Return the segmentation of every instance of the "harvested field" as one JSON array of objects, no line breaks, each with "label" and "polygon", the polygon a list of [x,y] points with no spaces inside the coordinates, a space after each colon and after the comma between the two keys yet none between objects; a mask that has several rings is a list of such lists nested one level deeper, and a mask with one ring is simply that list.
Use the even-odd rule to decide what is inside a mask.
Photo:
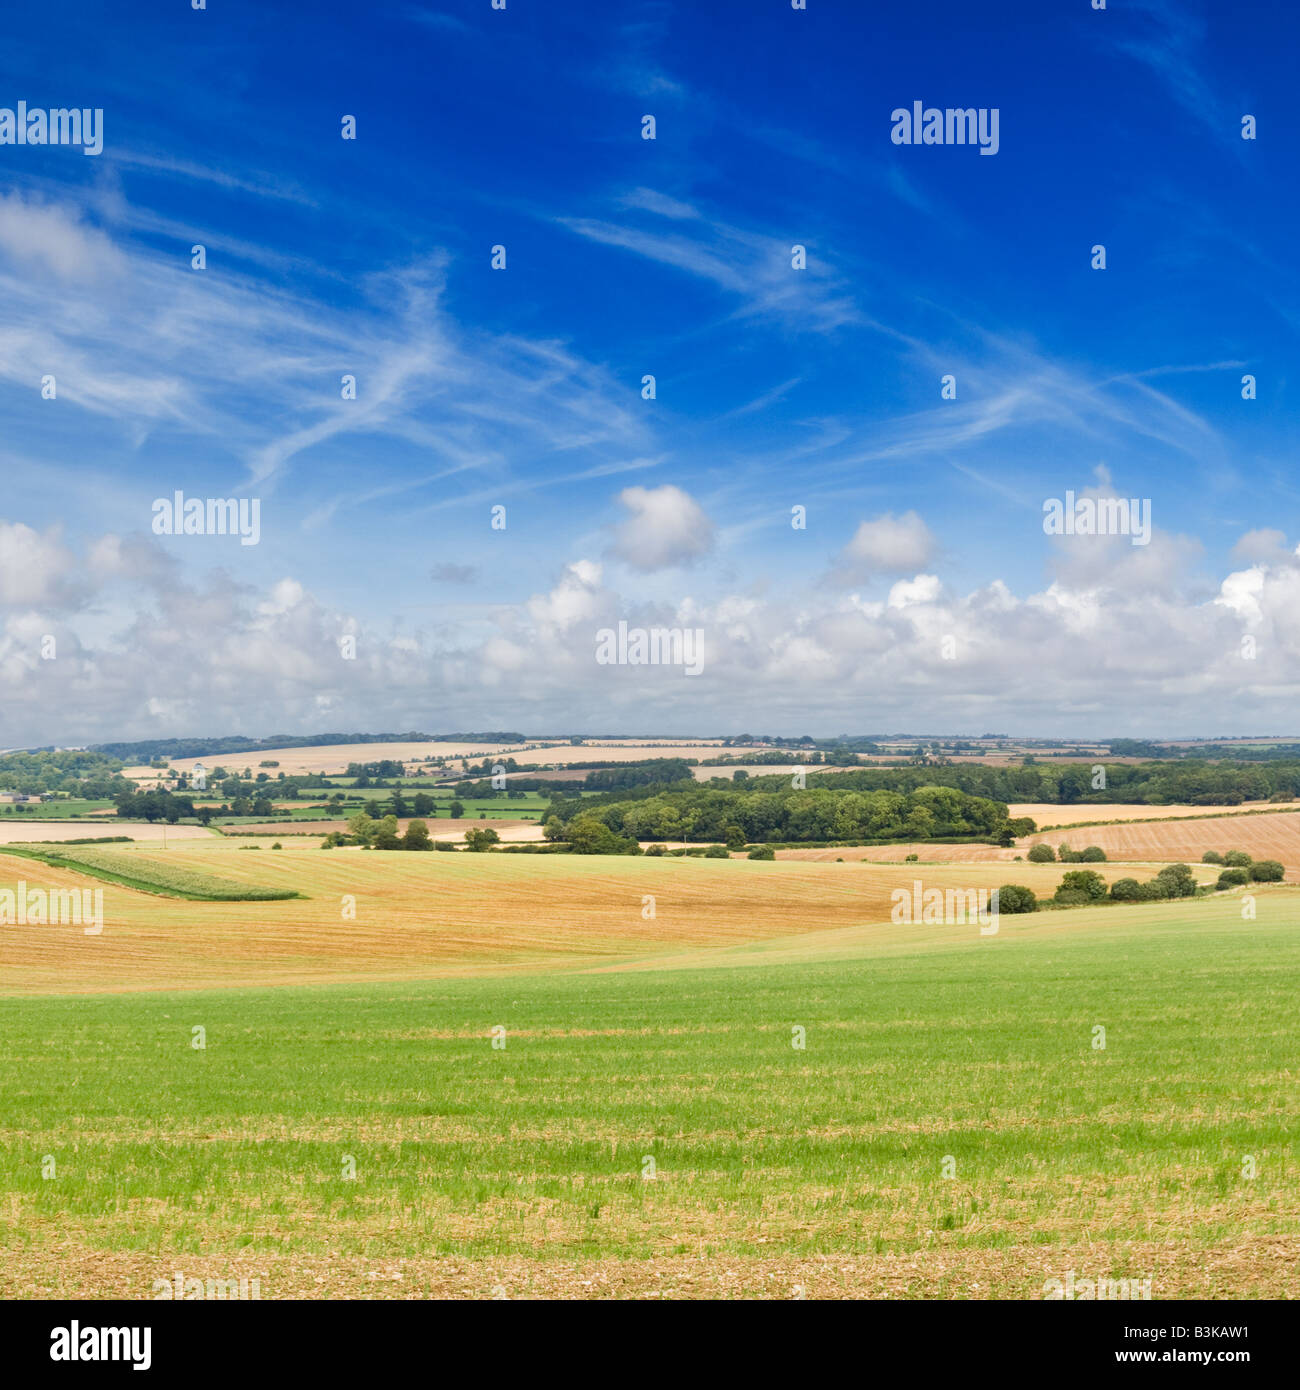
[{"label": "harvested field", "polygon": [[1029,816],[1040,826],[1096,825],[1111,821],[1130,820],[1158,820],[1184,818],[1203,819],[1215,815],[1237,815],[1251,813],[1270,813],[1291,810],[1300,811],[1300,801],[1282,803],[1248,802],[1235,807],[1199,806],[1176,804],[1160,806],[1136,804],[1094,805],[1017,804],[1009,807],[1011,817]]},{"label": "harvested field", "polygon": [[136,841],[181,841],[212,840],[215,832],[198,825],[164,825],[160,823],[130,822],[112,816],[107,820],[97,820],[89,824],[86,820],[54,822],[23,821],[16,818],[0,817],[0,843],[25,843],[111,836],[127,836]]},{"label": "harvested field", "polygon": [[915,853],[921,863],[965,863],[976,864],[1011,863],[1019,856],[1023,859],[1024,850],[985,844],[939,844],[931,842],[862,847],[816,847],[779,849],[775,851],[776,859],[815,862],[842,860],[846,862],[902,863],[907,855]]},{"label": "harvested field", "polygon": [[[272,903],[179,903],[104,884],[104,931],[90,939],[71,926],[0,929],[0,992],[77,992],[419,978],[477,972],[576,968],[874,923],[902,939],[916,942],[979,934],[974,927],[893,926],[889,921],[895,887],[988,888],[1016,880],[1047,896],[1061,879],[1059,865],[1034,865],[937,867],[772,863],[726,860],[320,850],[290,843],[282,851],[239,852],[239,841],[227,840],[209,848],[122,847],[120,860],[164,863],[239,882],[300,891],[304,898]],[[0,854],[0,885],[63,883],[70,871]],[[1068,914],[1042,913],[1032,921],[1059,924]],[[647,895],[654,899],[654,917],[643,917]]]},{"label": "harvested field", "polygon": [[[398,821],[398,832],[404,834],[412,819],[424,819],[433,840],[463,841],[465,831],[471,828],[490,828],[496,830],[504,842],[526,842],[542,840],[542,828],[536,821],[510,818],[469,818],[453,819],[428,816],[405,818]],[[234,822],[222,828],[228,838],[237,838],[241,835],[311,837],[322,838],[331,832],[348,833],[347,819],[323,819],[273,822]]]},{"label": "harvested field", "polygon": [[[487,757],[515,757],[522,767],[581,762],[622,763],[657,758],[714,756],[721,746],[717,739],[683,742],[634,740],[622,740],[575,745],[568,742],[532,746],[522,744],[411,742],[309,746],[171,760],[169,766],[189,772],[200,761],[210,772],[218,765],[235,772],[247,767],[257,770],[260,761],[271,760],[280,764],[274,772],[343,774],[348,764],[391,760],[420,765],[448,760],[478,762]],[[126,776],[145,781],[156,779],[158,770],[140,765],[123,769]]]},{"label": "harvested field", "polygon": [[[1251,816],[1198,819],[1188,817],[1159,822],[1089,828],[1085,843],[1101,847],[1111,860],[1135,860],[1196,863],[1206,850],[1243,850],[1256,859],[1275,859],[1286,865],[1288,882],[1300,882],[1300,815],[1284,812]],[[1077,850],[1085,844],[1081,834],[1067,830],[1029,836],[1021,845],[1045,842],[1057,847],[1064,841]]]}]

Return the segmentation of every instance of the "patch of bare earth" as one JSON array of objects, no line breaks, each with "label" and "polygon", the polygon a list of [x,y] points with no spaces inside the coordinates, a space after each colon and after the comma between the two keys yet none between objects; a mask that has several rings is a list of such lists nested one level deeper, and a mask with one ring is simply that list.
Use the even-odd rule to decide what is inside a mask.
[{"label": "patch of bare earth", "polygon": [[1075,1244],[1022,1244],[993,1249],[938,1243],[929,1249],[905,1254],[792,1256],[708,1252],[641,1259],[493,1258],[436,1257],[404,1259],[291,1255],[194,1256],[102,1251],[73,1241],[7,1251],[0,1272],[0,1298],[152,1299],[155,1279],[174,1287],[175,1276],[216,1281],[258,1280],[261,1299],[889,1299],[1042,1299],[1047,1281],[1074,1278],[1151,1280],[1151,1299],[1285,1298],[1290,1295],[1300,1238],[1280,1235],[1213,1243],[1096,1240]]}]

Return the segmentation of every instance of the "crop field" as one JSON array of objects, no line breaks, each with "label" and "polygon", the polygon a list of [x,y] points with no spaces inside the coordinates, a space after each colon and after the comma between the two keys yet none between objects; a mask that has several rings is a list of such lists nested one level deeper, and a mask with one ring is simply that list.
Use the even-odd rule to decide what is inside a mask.
[{"label": "crop field", "polygon": [[[424,817],[431,838],[461,842],[467,829],[487,827],[496,830],[503,842],[520,842],[537,841],[542,838],[542,829],[536,819],[527,819],[510,812],[480,820],[477,816],[453,819],[449,817]],[[310,836],[321,838],[331,832],[348,833],[348,818],[311,820],[259,821],[235,818],[221,823],[229,838],[248,835],[267,836],[290,835],[295,837]],[[399,832],[404,833],[413,817],[405,817],[398,820]]]},{"label": "crop field", "polygon": [[[600,969],[328,987],[9,998],[0,1074],[0,1296],[147,1297],[155,1277],[259,1278],[262,1297],[1041,1297],[1045,1280],[1066,1276],[1151,1278],[1153,1297],[1287,1295],[1300,1249],[1293,1002],[1300,992],[1300,896],[1279,888],[1262,894],[1258,920],[1244,924],[1228,899],[1022,918],[992,939],[827,924],[825,904],[810,897],[803,915],[819,932],[710,947],[677,936],[678,957]],[[784,866],[675,863],[682,877]]]},{"label": "crop field", "polygon": [[297,895],[293,889],[236,882],[196,870],[178,856],[158,858],[115,855],[92,847],[70,846],[44,850],[14,848],[9,854],[43,866],[68,869],[136,891],[192,900],[215,902],[282,900]]},{"label": "crop field", "polygon": [[[76,926],[0,930],[0,994],[30,990],[95,991],[421,978],[482,970],[533,971],[650,958],[690,948],[748,943],[833,927],[889,922],[894,887],[992,888],[1014,880],[1046,896],[1061,879],[1059,865],[897,866],[762,863],[739,860],[326,851],[284,841],[284,850],[242,851],[249,842],[232,839],[179,847],[122,846],[111,856],[127,875],[159,869],[187,870],[253,886],[301,893],[290,902],[181,903],[105,884],[103,934],[87,939]],[[0,887],[41,882],[47,866],[0,853]],[[916,939],[978,933],[975,928],[888,927]],[[1043,913],[1043,922],[1067,915]],[[1100,865],[1113,878],[1122,871]]]},{"label": "crop field", "polygon": [[136,841],[212,841],[215,833],[199,825],[164,825],[160,823],[132,822],[114,817],[108,819],[50,822],[0,818],[0,844],[57,841],[90,837],[128,836]]},{"label": "crop field", "polygon": [[[209,771],[220,765],[229,771],[256,770],[263,759],[279,763],[270,773],[344,773],[348,764],[392,760],[423,766],[448,760],[479,762],[485,757],[514,756],[521,766],[597,761],[630,762],[652,758],[713,756],[723,750],[719,740],[675,741],[628,740],[590,741],[577,746],[568,742],[548,743],[530,740],[528,744],[419,742],[340,744],[281,748],[273,750],[170,760],[169,766],[188,772],[200,761]],[[158,770],[144,765],[124,768],[124,775],[141,781],[156,778]]]},{"label": "crop field", "polygon": [[1140,804],[1077,804],[1025,803],[1008,806],[1011,817],[1030,816],[1041,827],[1051,826],[1098,825],[1113,821],[1128,820],[1203,819],[1211,815],[1235,815],[1300,810],[1300,802],[1247,802],[1237,806],[1196,806],[1185,804],[1152,805]]},{"label": "crop field", "polygon": [[[1271,858],[1286,864],[1288,881],[1300,882],[1300,816],[1289,811],[1246,816],[1184,818],[1128,825],[1099,826],[1088,828],[1085,843],[1100,846],[1112,860],[1184,861],[1192,865],[1206,850],[1242,849],[1256,859]],[[1057,846],[1064,841],[1079,849],[1085,841],[1082,832],[1065,830],[1036,834],[1020,842],[1023,847],[1041,841]]]}]

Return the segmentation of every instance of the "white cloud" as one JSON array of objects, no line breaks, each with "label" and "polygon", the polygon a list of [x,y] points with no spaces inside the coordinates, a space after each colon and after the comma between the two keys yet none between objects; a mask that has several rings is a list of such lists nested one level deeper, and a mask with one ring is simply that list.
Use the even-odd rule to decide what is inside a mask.
[{"label": "white cloud", "polygon": [[649,572],[691,563],[709,553],[714,543],[713,524],[696,501],[687,493],[671,484],[656,488],[628,487],[619,494],[619,501],[633,514],[618,529],[609,553],[635,570]]},{"label": "white cloud", "polygon": [[932,560],[935,549],[934,538],[922,518],[913,510],[897,517],[889,513],[861,522],[853,537],[839,555],[832,573],[832,581],[851,585],[877,574],[914,573]]}]

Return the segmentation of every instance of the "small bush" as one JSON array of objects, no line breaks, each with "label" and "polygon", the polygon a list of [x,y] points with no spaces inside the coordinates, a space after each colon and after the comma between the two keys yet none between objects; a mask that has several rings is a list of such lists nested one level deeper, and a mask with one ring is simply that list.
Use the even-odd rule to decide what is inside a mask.
[{"label": "small bush", "polygon": [[756,860],[773,861],[775,858],[775,852],[771,846],[763,845],[751,849],[748,853],[747,858],[751,860]]},{"label": "small bush", "polygon": [[1106,862],[1107,858],[1105,851],[1101,848],[1097,846],[1089,846],[1079,853],[1079,860],[1082,862]]},{"label": "small bush", "polygon": [[905,862],[919,862],[919,855],[916,853],[910,853],[905,856]]},{"label": "small bush", "polygon": [[1235,850],[1229,850],[1223,857],[1223,863],[1230,867],[1249,868],[1253,861],[1251,856],[1243,851]]},{"label": "small bush", "polygon": [[1203,854],[1201,862],[1206,864],[1223,865],[1225,862],[1224,856],[1218,852],[1213,850],[1208,850]]},{"label": "small bush", "polygon": [[1033,912],[1038,909],[1037,895],[1029,888],[1022,885],[1004,884],[997,891],[998,914],[1017,914]]},{"label": "small bush", "polygon": [[1093,900],[1089,894],[1082,890],[1076,889],[1059,888],[1054,896],[1054,902],[1062,906],[1078,906],[1090,904]]},{"label": "small bush", "polygon": [[1246,884],[1249,880],[1248,871],[1240,868],[1230,868],[1224,870],[1219,876],[1216,887],[1221,890]]},{"label": "small bush", "polygon": [[1174,898],[1194,896],[1196,889],[1195,878],[1188,866],[1177,862],[1160,870],[1156,876],[1156,882],[1162,886],[1164,896]]},{"label": "small bush", "polygon": [[705,852],[704,857],[709,858],[729,858],[729,852],[726,846],[722,844],[714,844],[709,846]]},{"label": "small bush", "polygon": [[1141,901],[1143,896],[1141,884],[1135,879],[1126,877],[1115,881],[1111,886],[1110,895],[1115,901],[1130,902]]},{"label": "small bush", "polygon": [[667,852],[667,847],[661,843],[655,843],[648,846],[645,851],[645,855],[649,857],[659,857],[664,856]]},{"label": "small bush", "polygon": [[1250,867],[1249,874],[1251,879],[1260,882],[1281,882],[1284,875],[1284,865],[1278,861],[1272,860],[1261,860],[1256,862]]},{"label": "small bush", "polygon": [[1057,896],[1059,901],[1061,889],[1068,892],[1078,891],[1083,893],[1088,900],[1096,901],[1105,897],[1107,892],[1106,882],[1093,870],[1073,870],[1067,872],[1063,877]]},{"label": "small bush", "polygon": [[1026,856],[1030,862],[1039,863],[1054,862],[1056,858],[1055,851],[1051,845],[1045,844],[1033,845],[1028,851]]}]

